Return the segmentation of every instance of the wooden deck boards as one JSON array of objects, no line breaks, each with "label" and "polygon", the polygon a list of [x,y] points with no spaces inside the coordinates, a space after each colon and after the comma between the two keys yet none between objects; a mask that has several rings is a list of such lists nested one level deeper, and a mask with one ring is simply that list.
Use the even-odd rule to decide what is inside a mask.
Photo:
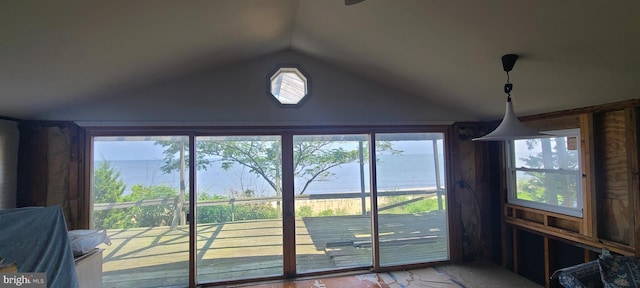
[{"label": "wooden deck boards", "polygon": [[[197,238],[198,280],[203,283],[234,279],[282,275],[282,236],[281,219],[268,220],[242,221],[218,224],[202,224],[197,227],[198,233]],[[108,231],[113,244],[104,247],[103,282],[105,287],[161,287],[184,286],[188,280],[188,227],[184,226],[172,231],[165,227],[125,229]],[[350,267],[371,266],[371,223],[367,216],[334,216],[329,217],[309,217],[296,220],[297,266],[298,273]],[[394,265],[448,259],[445,212],[433,212],[419,215],[400,215],[380,214],[381,257],[383,265]]]}]

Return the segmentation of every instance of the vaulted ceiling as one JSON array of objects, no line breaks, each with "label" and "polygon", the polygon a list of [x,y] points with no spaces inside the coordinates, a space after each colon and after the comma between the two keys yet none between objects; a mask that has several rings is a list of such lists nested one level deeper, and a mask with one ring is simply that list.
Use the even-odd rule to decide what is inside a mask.
[{"label": "vaulted ceiling", "polygon": [[483,1],[369,0],[347,7],[343,0],[214,0],[192,1],[155,0],[115,1],[50,1],[22,0],[0,2],[0,115],[34,120],[50,109],[113,91],[204,68],[222,67],[284,50],[293,50],[365,78],[426,99],[435,104],[469,112],[457,118],[469,120],[494,120],[502,117],[505,95],[501,90],[506,78],[499,58],[505,53],[516,53],[522,55],[511,74],[515,110],[520,116],[607,103],[640,97],[640,1]]}]

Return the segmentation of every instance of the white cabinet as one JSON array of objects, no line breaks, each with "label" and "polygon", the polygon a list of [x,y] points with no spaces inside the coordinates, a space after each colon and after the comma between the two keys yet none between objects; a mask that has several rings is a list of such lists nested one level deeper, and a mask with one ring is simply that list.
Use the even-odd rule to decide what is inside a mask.
[{"label": "white cabinet", "polygon": [[102,287],[102,261],[103,249],[96,249],[96,250],[81,256],[75,259],[76,271],[78,276],[79,288],[97,288]]}]

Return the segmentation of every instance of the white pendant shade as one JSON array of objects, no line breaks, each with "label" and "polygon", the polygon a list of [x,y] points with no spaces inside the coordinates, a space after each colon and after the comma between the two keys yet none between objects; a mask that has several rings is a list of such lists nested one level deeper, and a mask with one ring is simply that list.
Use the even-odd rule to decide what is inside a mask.
[{"label": "white pendant shade", "polygon": [[506,110],[505,115],[502,121],[496,129],[483,137],[471,139],[474,141],[495,141],[510,140],[532,138],[537,138],[547,136],[547,135],[538,133],[538,132],[528,128],[521,123],[514,113],[511,101],[506,101]]}]

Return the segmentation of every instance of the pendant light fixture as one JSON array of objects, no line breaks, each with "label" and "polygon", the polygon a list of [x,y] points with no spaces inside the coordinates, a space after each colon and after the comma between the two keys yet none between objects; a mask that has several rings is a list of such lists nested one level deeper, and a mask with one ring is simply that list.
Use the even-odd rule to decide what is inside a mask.
[{"label": "pendant light fixture", "polygon": [[526,127],[522,124],[514,113],[511,98],[511,93],[513,86],[509,81],[509,73],[513,68],[519,56],[515,54],[509,54],[502,56],[502,60],[503,68],[507,75],[507,82],[504,86],[504,91],[507,95],[506,109],[504,117],[502,121],[497,128],[490,133],[482,137],[471,139],[474,141],[497,141],[521,139],[532,138],[537,138],[546,136]]}]

